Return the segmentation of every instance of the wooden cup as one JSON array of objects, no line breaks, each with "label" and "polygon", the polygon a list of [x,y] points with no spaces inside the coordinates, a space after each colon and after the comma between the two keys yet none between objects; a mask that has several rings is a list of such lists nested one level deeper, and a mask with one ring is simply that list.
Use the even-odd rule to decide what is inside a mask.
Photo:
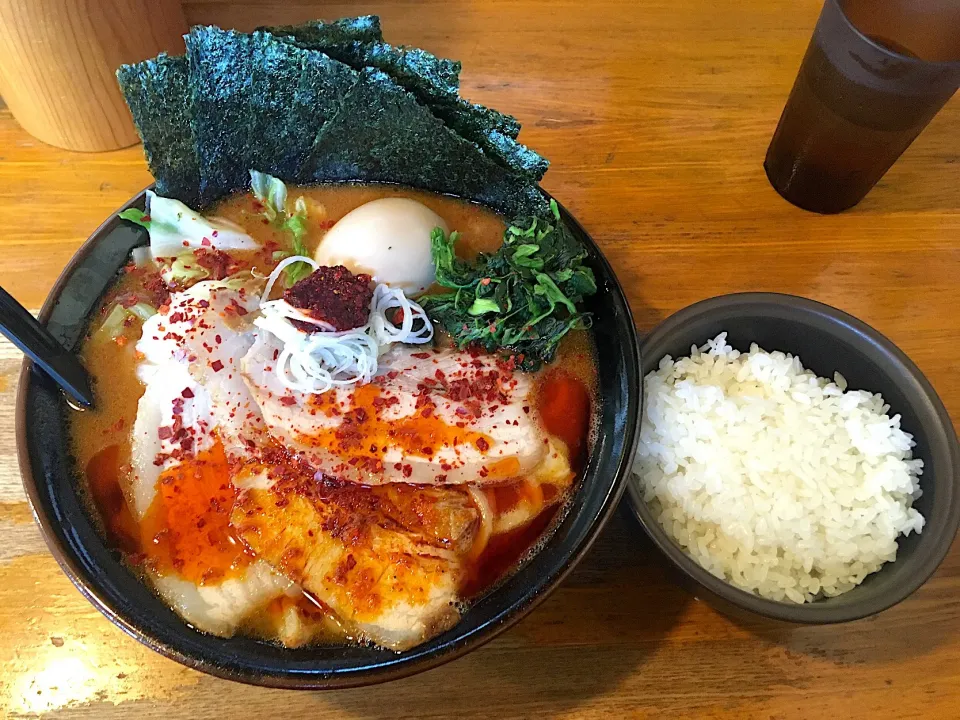
[{"label": "wooden cup", "polygon": [[183,34],[188,32],[180,0],[0,0],[0,94],[24,129],[43,142],[69,150],[88,151],[112,150],[136,144],[139,139],[115,77],[118,65],[140,61],[164,51],[177,55],[184,52]]}]

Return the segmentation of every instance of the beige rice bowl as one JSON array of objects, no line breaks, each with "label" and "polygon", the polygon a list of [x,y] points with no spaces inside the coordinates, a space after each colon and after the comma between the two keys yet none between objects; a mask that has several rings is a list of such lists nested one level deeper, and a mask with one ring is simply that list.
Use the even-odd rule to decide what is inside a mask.
[{"label": "beige rice bowl", "polygon": [[921,494],[918,481],[923,462],[912,458],[913,437],[900,429],[900,415],[890,417],[881,395],[850,389],[838,373],[831,382],[803,368],[798,357],[753,347],[743,354],[728,346],[724,332],[685,358],[674,360],[668,356],[645,379],[645,407],[635,471],[643,489],[643,497],[666,532],[705,569],[733,585],[772,600],[802,603],[847,592],[896,557],[898,536],[921,531],[925,520],[911,505]]}]

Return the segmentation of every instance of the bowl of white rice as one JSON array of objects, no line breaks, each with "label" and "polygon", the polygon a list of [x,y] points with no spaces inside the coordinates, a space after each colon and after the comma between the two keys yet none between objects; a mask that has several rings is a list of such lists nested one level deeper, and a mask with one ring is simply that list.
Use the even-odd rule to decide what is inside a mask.
[{"label": "bowl of white rice", "polygon": [[905,599],[929,578],[946,555],[960,525],[960,455],[955,428],[940,399],[918,368],[884,336],[846,313],[811,300],[782,294],[744,293],[705,300],[671,316],[643,342],[644,403],[638,452],[627,489],[629,506],[647,533],[698,596],[726,610],[745,610],[779,620],[809,623],[845,622],[875,614]]}]

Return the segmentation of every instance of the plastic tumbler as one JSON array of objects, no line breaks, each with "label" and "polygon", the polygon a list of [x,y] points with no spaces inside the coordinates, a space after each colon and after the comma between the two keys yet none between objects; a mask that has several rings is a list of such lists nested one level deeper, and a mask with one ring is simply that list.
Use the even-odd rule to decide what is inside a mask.
[{"label": "plastic tumbler", "polygon": [[956,0],[827,0],[767,153],[764,166],[771,184],[789,203],[819,213],[837,213],[856,205],[868,193],[960,86],[960,2]]}]

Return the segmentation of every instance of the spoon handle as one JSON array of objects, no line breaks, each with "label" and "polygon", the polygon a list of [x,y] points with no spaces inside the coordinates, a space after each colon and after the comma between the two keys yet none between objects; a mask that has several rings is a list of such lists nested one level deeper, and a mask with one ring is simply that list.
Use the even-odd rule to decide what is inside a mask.
[{"label": "spoon handle", "polygon": [[74,354],[68,351],[19,303],[6,291],[0,286],[0,331],[38,365],[75,401],[85,408],[93,405],[93,395],[87,372]]}]

